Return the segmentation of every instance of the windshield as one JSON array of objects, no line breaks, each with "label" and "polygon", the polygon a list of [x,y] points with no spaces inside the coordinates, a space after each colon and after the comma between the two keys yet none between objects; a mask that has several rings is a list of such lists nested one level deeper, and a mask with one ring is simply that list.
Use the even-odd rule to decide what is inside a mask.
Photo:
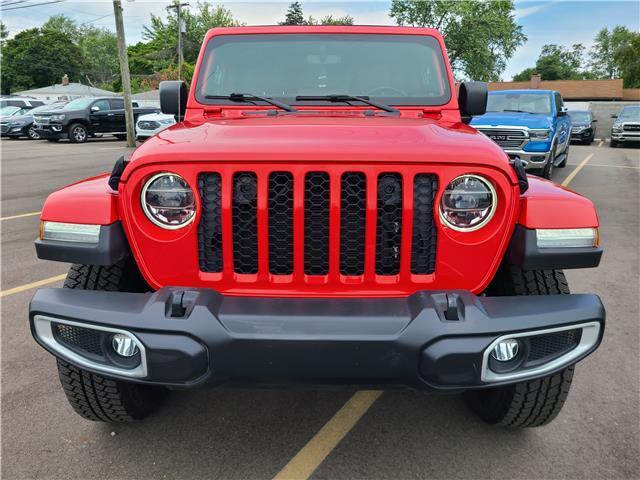
[{"label": "windshield", "polygon": [[620,114],[618,118],[623,120],[640,121],[640,107],[625,107]]},{"label": "windshield", "polygon": [[551,100],[549,94],[525,93],[492,93],[488,96],[487,105],[487,112],[491,112],[520,111],[528,113],[541,114],[551,114]]},{"label": "windshield", "polygon": [[212,96],[228,96],[233,93],[247,93],[273,98],[289,104],[319,105],[324,102],[304,100],[296,101],[295,96],[314,96],[341,95],[364,96],[382,103],[400,105],[443,105],[450,99],[449,81],[440,47],[434,37],[414,35],[302,34],[224,35],[212,38],[206,47],[196,87],[196,99],[203,104],[226,103],[226,100],[206,98]]},{"label": "windshield", "polygon": [[568,112],[570,117],[573,122],[582,123],[589,123],[591,120],[591,113],[589,112],[574,111],[570,111]]},{"label": "windshield", "polygon": [[96,99],[92,98],[80,98],[73,100],[63,107],[64,110],[81,110],[86,108]]},{"label": "windshield", "polygon": [[12,106],[7,106],[0,109],[0,115],[3,116],[10,116],[21,110],[21,108],[20,107]]}]

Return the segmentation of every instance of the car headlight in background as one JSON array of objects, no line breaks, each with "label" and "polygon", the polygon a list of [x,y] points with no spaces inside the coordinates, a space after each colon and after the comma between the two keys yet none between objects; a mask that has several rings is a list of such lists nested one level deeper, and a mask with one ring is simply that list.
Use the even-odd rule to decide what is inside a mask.
[{"label": "car headlight in background", "polygon": [[52,115],[50,118],[51,121],[61,121],[65,119],[66,118],[65,114],[55,114],[57,115]]},{"label": "car headlight in background", "polygon": [[542,129],[544,130],[530,130],[529,132],[530,140],[535,141],[548,141],[550,138],[550,130],[546,129]]},{"label": "car headlight in background", "polygon": [[442,221],[451,228],[458,231],[468,232],[476,230],[487,224],[495,212],[497,205],[497,196],[493,185],[486,179],[477,175],[466,174],[456,178],[448,185],[443,194],[440,204],[440,216]]},{"label": "car headlight in background", "polygon": [[160,227],[167,229],[176,229],[186,226],[195,218],[195,204],[193,191],[182,177],[176,174],[166,172],[155,175],[146,182],[141,193],[141,202],[143,210],[151,222]]},{"label": "car headlight in background", "polygon": [[41,222],[40,239],[47,240],[67,242],[73,242],[97,244],[99,241],[100,225],[86,224],[78,224],[46,221]]},{"label": "car headlight in background", "polygon": [[620,123],[614,123],[612,127],[612,131],[617,133],[622,131],[622,124]]}]

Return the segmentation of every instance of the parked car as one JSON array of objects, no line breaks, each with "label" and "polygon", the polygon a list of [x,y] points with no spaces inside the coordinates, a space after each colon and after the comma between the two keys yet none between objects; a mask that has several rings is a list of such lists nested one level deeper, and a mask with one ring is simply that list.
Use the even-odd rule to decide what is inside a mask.
[{"label": "parked car", "polygon": [[466,82],[456,91],[442,36],[434,29],[398,27],[298,26],[215,28],[206,34],[189,96],[184,82],[162,82],[159,89],[163,113],[185,120],[140,145],[128,160],[117,159],[111,174],[94,177],[56,191],[45,200],[36,250],[39,258],[72,263],[63,288],[40,289],[30,303],[31,330],[37,342],[57,358],[59,379],[73,409],[85,419],[115,422],[139,419],[155,410],[168,391],[224,384],[294,383],[400,385],[441,393],[464,393],[470,406],[488,423],[517,428],[547,424],[560,412],[570,388],[575,365],[599,346],[604,330],[605,309],[596,294],[570,294],[562,269],[597,267],[603,250],[598,245],[598,218],[593,203],[575,192],[526,174],[519,160],[511,161],[498,145],[465,123],[486,111],[487,84]]},{"label": "parked car", "polygon": [[596,131],[596,125],[597,119],[593,119],[593,113],[589,110],[570,110],[568,113],[571,119],[572,124],[571,133],[571,140],[579,141],[586,145],[588,145],[592,143],[595,137]]},{"label": "parked car", "polygon": [[610,145],[612,147],[617,147],[620,143],[633,142],[640,142],[640,106],[629,105],[624,107],[618,115],[612,115],[612,118],[616,119],[612,126]]},{"label": "parked car", "polygon": [[[120,139],[126,139],[126,126],[124,108],[124,99],[116,97],[87,97],[73,100],[59,110],[41,112],[34,116],[35,121],[34,130],[43,138],[53,142],[68,138],[73,143],[84,143],[91,136],[110,134]],[[141,115],[153,112],[157,110],[152,108],[139,108],[134,103],[134,119]]]},{"label": "parked car", "polygon": [[[16,138],[26,137],[32,140],[36,140],[40,139],[39,134],[33,129],[34,121],[33,115],[39,112],[55,110],[62,108],[67,102],[60,102],[52,104],[44,105],[33,108],[5,107],[15,112],[9,117],[5,118],[0,115],[0,133],[3,137]],[[12,110],[18,108],[18,110]]]},{"label": "parked car", "polygon": [[3,108],[7,106],[14,106],[22,108],[32,108],[40,106],[45,105],[45,102],[39,100],[35,100],[30,98],[25,98],[19,97],[9,96],[0,98],[0,108]]},{"label": "parked car", "polygon": [[525,168],[545,178],[550,178],[554,167],[565,167],[569,150],[571,134],[571,121],[559,92],[548,90],[506,90],[489,92],[487,106],[487,114],[473,119],[472,125],[500,145],[511,158],[518,157],[527,164]]},{"label": "parked car", "polygon": [[170,126],[176,123],[175,117],[172,115],[168,115],[161,113],[153,113],[139,116],[136,125],[136,140],[145,140],[154,135],[164,130]]}]

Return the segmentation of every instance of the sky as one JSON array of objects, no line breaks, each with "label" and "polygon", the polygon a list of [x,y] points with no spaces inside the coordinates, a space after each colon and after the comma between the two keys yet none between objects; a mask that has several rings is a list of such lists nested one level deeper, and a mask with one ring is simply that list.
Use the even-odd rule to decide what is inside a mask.
[{"label": "sky", "polygon": [[[526,1],[518,0],[516,4],[515,16],[528,38],[527,43],[519,48],[509,62],[501,77],[509,81],[514,74],[534,65],[543,44],[551,43],[569,46],[580,42],[590,49],[594,37],[601,28],[623,25],[634,31],[640,31],[640,0],[618,1],[588,1],[580,0]],[[65,0],[59,3],[29,8],[1,11],[2,19],[12,35],[23,29],[40,26],[52,15],[64,14],[80,23],[87,23],[115,30],[113,22],[113,6],[111,0]],[[320,18],[329,14],[336,16],[351,15],[357,24],[376,25],[394,25],[393,19],[388,16],[391,1],[350,0],[341,2],[301,1],[305,15]],[[234,0],[219,2],[208,0],[213,4],[221,4],[230,9],[236,19],[248,25],[276,24],[283,19],[289,3],[259,0],[250,2]],[[169,1],[149,0],[123,0],[126,40],[130,45],[142,40],[142,26],[148,25],[151,14],[163,16]],[[49,0],[30,0],[25,3],[43,3]],[[194,5],[198,0],[188,0]]]}]

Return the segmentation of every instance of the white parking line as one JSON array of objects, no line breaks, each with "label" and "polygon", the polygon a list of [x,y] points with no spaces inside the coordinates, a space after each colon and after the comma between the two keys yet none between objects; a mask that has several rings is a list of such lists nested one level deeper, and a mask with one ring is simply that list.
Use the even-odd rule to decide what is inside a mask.
[{"label": "white parking line", "polygon": [[41,210],[37,212],[33,212],[4,217],[0,217],[0,221],[10,220],[20,218],[29,217],[39,215],[41,214]]},{"label": "white parking line", "polygon": [[598,148],[602,147],[604,143],[603,139],[598,145]]},{"label": "white parking line", "polygon": [[587,156],[569,175],[562,183],[562,186],[568,186],[569,184],[575,177],[580,171],[589,161],[594,155],[593,153]]}]

